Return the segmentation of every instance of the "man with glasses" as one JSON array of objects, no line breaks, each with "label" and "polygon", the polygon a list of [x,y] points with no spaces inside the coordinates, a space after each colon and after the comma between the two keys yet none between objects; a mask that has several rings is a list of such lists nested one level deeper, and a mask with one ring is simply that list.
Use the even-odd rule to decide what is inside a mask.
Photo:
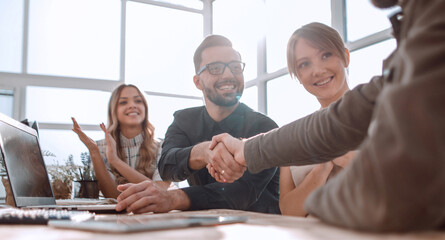
[{"label": "man with glasses", "polygon": [[[172,210],[230,209],[245,210],[269,213],[279,213],[278,198],[279,170],[275,167],[264,170],[256,174],[245,171],[244,167],[235,163],[218,173],[219,179],[214,179],[209,173],[213,161],[235,162],[232,156],[222,143],[218,145],[211,151],[209,147],[211,138],[217,134],[228,133],[239,138],[247,138],[277,127],[276,123],[265,115],[254,111],[239,101],[244,89],[244,81],[243,72],[245,64],[241,60],[240,54],[232,48],[232,43],[227,38],[217,35],[210,35],[204,39],[195,52],[194,61],[196,75],[192,78],[195,85],[204,95],[205,106],[190,108],[178,111],[174,115],[174,121],[168,128],[162,148],[162,155],[158,165],[161,176],[164,180],[179,181],[188,180],[190,187],[167,191],[159,187],[151,181],[146,181],[139,184],[130,184],[119,186],[119,190],[124,191],[118,198],[117,210],[125,209],[134,213],[151,212],[166,212]],[[240,179],[232,183],[224,182],[224,174],[235,175],[238,171]]]}]

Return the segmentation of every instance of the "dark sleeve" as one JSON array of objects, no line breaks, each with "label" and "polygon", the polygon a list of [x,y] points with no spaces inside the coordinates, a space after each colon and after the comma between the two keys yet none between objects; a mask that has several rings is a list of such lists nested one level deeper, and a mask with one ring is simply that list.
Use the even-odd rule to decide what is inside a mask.
[{"label": "dark sleeve", "polygon": [[394,86],[386,87],[382,93],[376,108],[376,114],[368,138],[361,148],[360,152],[350,165],[332,181],[310,195],[305,204],[307,211],[326,222],[350,228],[374,231],[407,231],[436,229],[445,223],[445,83],[444,79],[445,71],[444,61],[445,57],[445,1],[437,0],[426,3],[422,1],[407,1],[406,14],[403,19],[409,26],[403,26],[405,39],[400,42],[394,67]]},{"label": "dark sleeve", "polygon": [[166,133],[164,143],[163,141],[161,157],[158,164],[158,167],[161,178],[166,181],[181,181],[186,180],[189,175],[194,171],[188,167],[188,161],[191,151],[192,147],[190,141],[185,132],[181,129],[177,123],[175,118],[174,122],[170,125]]},{"label": "dark sleeve", "polygon": [[345,94],[342,98],[325,109],[316,112],[308,116],[288,124],[282,127],[248,140],[245,145],[244,153],[248,169],[253,172],[258,172],[264,169],[274,166],[281,166],[315,164],[331,160],[336,157],[343,155],[348,151],[356,149],[366,136],[373,112],[377,97],[381,90],[383,84],[381,77],[374,77],[370,83],[360,85]]},{"label": "dark sleeve", "polygon": [[217,182],[201,186],[193,186],[186,188],[181,189],[187,194],[191,201],[191,206],[189,210],[212,209],[219,209],[223,208],[241,210],[246,210],[257,201],[277,171],[277,168],[270,168],[254,175],[247,170],[242,177],[233,183],[221,183]]},{"label": "dark sleeve", "polygon": [[[191,186],[182,190],[187,194],[191,201],[191,206],[190,210],[221,208],[225,208],[241,210],[246,210],[255,203],[256,203],[274,176],[277,172],[277,168],[270,168],[256,174],[246,171],[242,177],[233,183],[222,183],[216,182],[200,186]],[[246,121],[249,127],[246,137],[252,136],[271,129],[277,127],[276,123],[266,116],[256,113],[248,116]]]}]

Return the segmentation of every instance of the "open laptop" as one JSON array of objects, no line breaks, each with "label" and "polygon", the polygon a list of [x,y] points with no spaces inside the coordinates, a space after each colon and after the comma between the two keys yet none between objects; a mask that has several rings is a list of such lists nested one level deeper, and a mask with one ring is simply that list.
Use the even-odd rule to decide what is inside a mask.
[{"label": "open laptop", "polygon": [[53,193],[41,150],[36,130],[25,125],[0,113],[0,154],[2,155],[9,180],[15,205],[19,208],[35,208],[75,210],[88,211],[100,213],[117,213],[114,209],[115,204],[99,205],[57,205]]}]

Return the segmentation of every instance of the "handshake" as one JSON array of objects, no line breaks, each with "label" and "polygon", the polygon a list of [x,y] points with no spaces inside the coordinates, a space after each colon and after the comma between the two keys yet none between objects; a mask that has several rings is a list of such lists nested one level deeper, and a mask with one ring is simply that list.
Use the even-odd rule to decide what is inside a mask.
[{"label": "handshake", "polygon": [[216,181],[224,183],[231,183],[240,178],[244,173],[246,169],[246,162],[244,156],[244,145],[245,141],[235,138],[230,135],[226,133],[222,133],[224,134],[217,135],[213,137],[208,150],[208,156],[206,160],[207,164],[206,166],[208,170],[210,175],[216,179]]}]

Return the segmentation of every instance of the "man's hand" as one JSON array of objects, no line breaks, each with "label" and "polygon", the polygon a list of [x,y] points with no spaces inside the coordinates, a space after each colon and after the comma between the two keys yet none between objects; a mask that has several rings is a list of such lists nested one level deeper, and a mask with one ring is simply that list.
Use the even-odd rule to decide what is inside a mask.
[{"label": "man's hand", "polygon": [[[244,174],[246,167],[241,165],[235,161],[231,153],[229,153],[226,147],[223,143],[219,143],[211,150],[209,149],[210,152],[209,157],[210,160],[206,167],[211,175],[219,182],[227,183],[231,183],[240,178]],[[215,169],[221,169],[219,171]]]},{"label": "man's hand", "polygon": [[168,212],[172,210],[187,210],[190,206],[190,200],[186,194],[182,190],[178,189],[169,191],[150,180],[147,180],[137,184],[128,184],[120,185],[116,188],[122,192],[117,199],[118,203],[116,206],[116,211],[121,211],[125,209],[128,212],[139,213],[152,212],[159,213]]},{"label": "man's hand", "polygon": [[[209,172],[217,181],[224,180],[224,179],[228,182],[232,182],[240,178],[243,174],[246,169],[246,164],[244,156],[244,141],[234,138],[225,132],[224,134],[217,135],[212,138],[212,142],[209,147],[209,149],[214,151],[218,148],[222,149],[224,145],[224,150],[229,152],[231,156],[230,158],[226,157],[224,161],[218,158],[214,158],[210,166],[207,166]],[[228,169],[229,171],[225,170]]]}]

